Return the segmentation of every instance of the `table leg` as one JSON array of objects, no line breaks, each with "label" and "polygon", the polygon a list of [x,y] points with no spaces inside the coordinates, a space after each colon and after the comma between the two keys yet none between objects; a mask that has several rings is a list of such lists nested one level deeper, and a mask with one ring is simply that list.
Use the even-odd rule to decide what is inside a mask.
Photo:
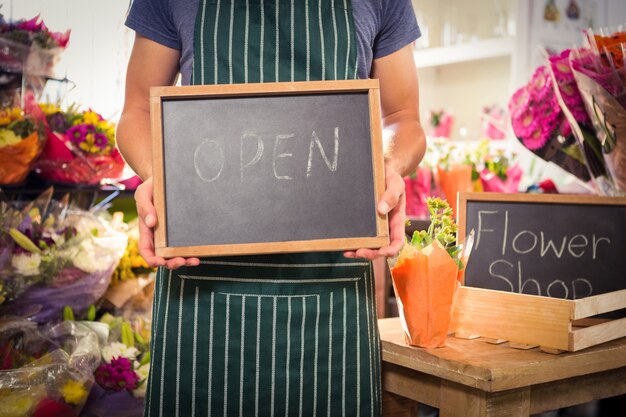
[{"label": "table leg", "polygon": [[385,391],[382,392],[382,417],[418,417],[418,403],[410,399]]},{"label": "table leg", "polygon": [[491,393],[482,391],[459,384],[446,381],[442,381],[439,400],[440,410],[440,417],[529,417],[530,413],[530,387],[513,390]]}]

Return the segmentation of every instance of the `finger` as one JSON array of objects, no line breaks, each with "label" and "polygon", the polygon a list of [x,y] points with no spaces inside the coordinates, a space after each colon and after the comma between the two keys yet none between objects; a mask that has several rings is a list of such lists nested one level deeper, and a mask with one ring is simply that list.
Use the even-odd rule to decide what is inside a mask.
[{"label": "finger", "polygon": [[153,234],[152,229],[148,227],[142,219],[139,219],[138,225],[139,233],[139,238],[138,247],[140,254],[148,264],[148,265],[152,267],[158,266],[162,266],[166,263],[163,257],[156,257],[153,244]]},{"label": "finger", "polygon": [[379,213],[384,215],[389,213],[392,209],[396,207],[401,198],[404,194],[405,190],[405,185],[404,181],[400,175],[392,171],[386,177],[386,188],[377,206]]},{"label": "finger", "polygon": [[198,266],[200,263],[200,259],[198,258],[188,258],[187,257],[185,266]]},{"label": "finger", "polygon": [[165,264],[165,267],[169,269],[174,270],[186,265],[186,259],[181,257],[175,257],[177,258],[172,258],[167,260]]},{"label": "finger", "polygon": [[140,185],[135,192],[135,198],[138,214],[148,227],[154,227],[157,221],[156,210],[153,204],[153,196],[151,178],[149,180]]},{"label": "finger", "polygon": [[357,250],[355,254],[357,258],[362,258],[370,260],[373,260],[381,256],[379,252],[379,250],[370,249],[366,248],[362,248]]}]

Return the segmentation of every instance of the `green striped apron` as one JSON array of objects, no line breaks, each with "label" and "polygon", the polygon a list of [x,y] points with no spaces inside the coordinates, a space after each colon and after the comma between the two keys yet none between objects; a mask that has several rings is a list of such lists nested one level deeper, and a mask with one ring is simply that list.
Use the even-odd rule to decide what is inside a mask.
[{"label": "green striped apron", "polygon": [[[147,391],[145,417],[206,416],[376,416],[381,414],[380,357],[372,267],[370,261],[345,259],[341,253],[328,252],[212,258],[203,259],[199,267],[185,267],[172,271],[161,268],[157,274],[152,328],[151,367]],[[356,77],[356,46],[350,0],[200,0],[195,32],[195,47],[192,83],[197,84],[343,79]]]}]

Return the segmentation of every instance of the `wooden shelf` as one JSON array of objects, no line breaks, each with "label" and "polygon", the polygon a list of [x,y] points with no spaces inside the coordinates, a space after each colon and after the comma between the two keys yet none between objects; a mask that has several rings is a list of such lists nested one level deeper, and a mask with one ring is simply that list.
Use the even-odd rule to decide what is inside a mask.
[{"label": "wooden shelf", "polygon": [[417,49],[414,52],[414,58],[417,68],[425,68],[451,64],[499,57],[512,56],[514,48],[514,39],[509,37],[504,38],[496,38],[486,39],[474,42],[455,45],[451,46]]}]

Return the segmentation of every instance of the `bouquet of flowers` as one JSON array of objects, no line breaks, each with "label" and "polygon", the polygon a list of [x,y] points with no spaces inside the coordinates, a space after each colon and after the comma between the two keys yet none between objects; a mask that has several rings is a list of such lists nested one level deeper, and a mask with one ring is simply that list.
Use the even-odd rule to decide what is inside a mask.
[{"label": "bouquet of flowers", "polygon": [[139,253],[139,240],[138,223],[136,219],[134,222],[127,224],[127,228],[126,233],[128,237],[128,243],[125,251],[118,265],[113,274],[111,281],[111,287],[123,281],[135,279],[139,276],[144,276],[156,271],[156,268],[150,267],[145,260]]},{"label": "bouquet of flowers", "polygon": [[4,417],[76,417],[80,414],[94,380],[93,373],[99,362],[100,352],[96,334],[78,322],[63,322],[39,327],[31,321],[19,318],[4,316],[0,322],[0,353],[2,362],[0,372],[0,415]]},{"label": "bouquet of flowers", "polygon": [[525,146],[544,159],[555,163],[590,185],[592,190],[603,195],[623,195],[626,191],[626,73],[623,54],[626,49],[626,32],[616,32],[609,36],[594,35],[589,29],[586,33],[588,47],[570,49],[549,57],[549,64],[538,68],[530,83],[515,93],[509,103],[514,131]]},{"label": "bouquet of flowers", "polygon": [[72,107],[65,112],[55,105],[45,104],[40,106],[46,119],[49,131],[47,143],[35,167],[35,171],[41,176],[46,179],[57,182],[77,184],[97,184],[106,178],[120,178],[124,167],[124,162],[116,147],[115,136],[115,126],[93,110],[79,111]]},{"label": "bouquet of flowers", "polygon": [[46,77],[53,77],[53,69],[61,54],[68,44],[70,32],[69,30],[64,33],[50,31],[38,16],[28,20],[21,20],[13,22],[7,22],[0,14],[0,73],[1,77],[0,106],[12,106],[18,104],[19,93],[24,86],[30,87],[36,92],[40,93],[44,86]]},{"label": "bouquet of flowers", "polygon": [[149,341],[150,333],[145,321],[139,320],[129,320],[106,313],[98,321],[92,324],[105,325],[103,336],[104,344],[101,350],[102,354],[100,364],[95,370],[95,381],[81,416],[86,417],[141,417],[144,406],[143,398],[145,394],[150,366]]},{"label": "bouquet of flowers", "polygon": [[586,164],[585,157],[577,140],[573,134],[569,124],[559,105],[553,84],[553,79],[548,66],[544,65],[536,69],[529,83],[516,91],[509,101],[509,109],[513,131],[522,144],[528,149],[544,160],[551,162],[573,175],[585,184],[592,180]]},{"label": "bouquet of flowers", "polygon": [[11,254],[11,264],[2,271],[0,278],[8,301],[0,306],[0,313],[31,317],[36,322],[42,323],[61,318],[64,305],[70,305],[78,311],[84,311],[104,294],[111,279],[111,275],[123,253],[127,243],[126,234],[115,231],[105,219],[90,212],[68,208],[67,199],[57,203],[51,200],[52,189],[22,210],[21,216],[14,216],[13,225],[2,231],[12,238],[13,244],[0,250]]},{"label": "bouquet of flowers", "polygon": [[600,190],[603,194],[612,195],[626,195],[626,32],[620,31],[606,36],[594,35],[590,29],[586,34],[589,47],[571,50],[568,57],[572,73],[583,104],[593,127],[598,148],[597,153],[601,154],[600,161],[605,169],[607,181],[601,185]]},{"label": "bouquet of flowers", "polygon": [[429,122],[430,130],[429,134],[435,137],[450,138],[451,134],[454,117],[450,113],[443,110],[432,110],[430,113]]},{"label": "bouquet of flowers", "polygon": [[501,106],[497,105],[484,107],[481,116],[481,128],[483,137],[485,137],[494,140],[500,140],[505,138],[506,134],[506,112]]},{"label": "bouquet of flowers", "polygon": [[411,240],[405,244],[396,260],[390,260],[390,264],[393,284],[406,343],[415,346],[430,348],[444,346],[450,321],[454,296],[462,272],[469,256],[470,238],[466,247],[456,244],[457,227],[454,222],[452,210],[446,202],[438,198],[428,198],[427,203],[431,222],[427,231],[415,231]]},{"label": "bouquet of flowers", "polygon": [[432,163],[435,167],[436,177],[436,181],[443,195],[452,209],[453,213],[456,213],[457,196],[459,192],[482,191],[482,186],[479,179],[478,168],[479,163],[489,152],[489,140],[484,140],[475,144],[458,144],[447,141],[434,142],[432,157]]},{"label": "bouquet of flowers", "polygon": [[9,107],[0,109],[0,185],[17,184],[23,181],[31,170],[33,164],[43,148],[46,138],[42,121],[33,115],[26,113],[19,107]]},{"label": "bouquet of flowers", "polygon": [[70,240],[75,237],[77,231],[74,227],[65,225],[63,208],[68,201],[52,202],[52,189],[49,189],[32,202],[21,209],[16,208],[5,202],[1,203],[0,218],[0,279],[0,302],[11,301],[19,296],[31,286],[44,281],[49,277],[56,277],[70,260],[58,254],[66,246],[70,244]]},{"label": "bouquet of flowers", "polygon": [[522,171],[518,163],[513,163],[514,155],[507,155],[503,150],[499,150],[491,153],[485,157],[482,163],[483,167],[478,174],[484,191],[491,192],[514,193],[518,192],[518,190],[522,175]]}]

